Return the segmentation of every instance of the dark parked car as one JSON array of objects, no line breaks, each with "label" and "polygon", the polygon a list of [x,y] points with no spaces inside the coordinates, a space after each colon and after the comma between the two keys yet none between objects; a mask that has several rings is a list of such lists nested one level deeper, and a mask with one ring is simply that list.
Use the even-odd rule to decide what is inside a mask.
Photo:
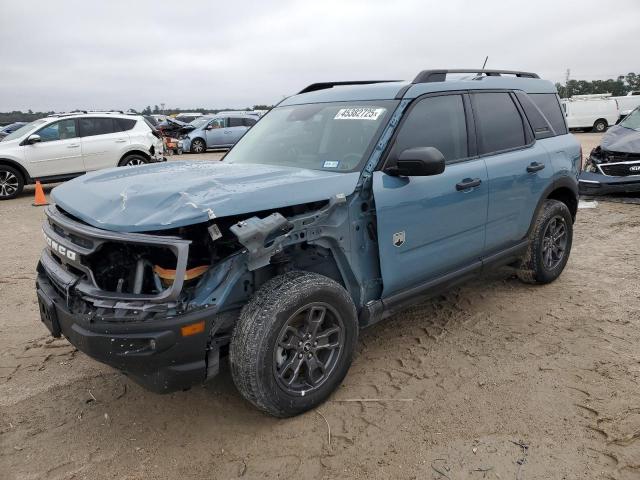
[{"label": "dark parked car", "polygon": [[611,127],[603,137],[600,145],[593,149],[583,168],[579,180],[580,194],[599,195],[613,193],[629,193],[640,192],[640,106],[634,110],[617,125]]},{"label": "dark parked car", "polygon": [[1,128],[0,129],[0,140],[4,139],[7,136],[23,126],[27,124],[27,122],[15,122],[13,123],[8,125]]}]

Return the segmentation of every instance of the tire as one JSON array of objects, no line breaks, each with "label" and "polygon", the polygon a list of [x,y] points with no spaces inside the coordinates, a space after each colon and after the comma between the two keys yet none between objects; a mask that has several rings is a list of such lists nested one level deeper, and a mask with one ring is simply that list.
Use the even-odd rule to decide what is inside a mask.
[{"label": "tire", "polygon": [[137,166],[146,164],[150,161],[145,157],[139,154],[131,154],[126,156],[122,159],[118,165],[119,167],[128,166]]},{"label": "tire", "polygon": [[296,271],[275,277],[264,284],[242,310],[231,339],[229,357],[233,381],[244,398],[263,411],[277,417],[287,417],[299,414],[315,407],[325,401],[344,378],[350,366],[357,341],[358,329],[356,310],[350,296],[344,288],[329,278],[313,273]]},{"label": "tire", "polygon": [[24,185],[24,176],[16,169],[6,165],[0,165],[0,200],[8,200],[17,197],[23,191]]},{"label": "tire", "polygon": [[592,131],[597,133],[601,133],[606,131],[608,125],[606,120],[602,119],[598,119],[594,124],[592,130]]},{"label": "tire", "polygon": [[198,139],[194,139],[191,143],[190,152],[199,154],[200,153],[205,153],[206,151],[206,146],[205,142],[201,139],[197,138]]},{"label": "tire", "polygon": [[550,283],[559,277],[567,263],[572,245],[573,221],[570,211],[564,203],[556,200],[546,200],[538,215],[533,229],[529,237],[530,241],[527,251],[523,257],[518,273],[519,279],[526,283],[539,284]]}]

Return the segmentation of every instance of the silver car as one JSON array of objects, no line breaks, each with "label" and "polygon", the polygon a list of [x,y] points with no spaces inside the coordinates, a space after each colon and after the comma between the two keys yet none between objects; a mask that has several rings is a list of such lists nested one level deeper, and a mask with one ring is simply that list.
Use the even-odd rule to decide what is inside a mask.
[{"label": "silver car", "polygon": [[214,115],[203,116],[195,120],[189,124],[195,128],[189,132],[182,138],[184,151],[188,151],[192,153],[202,153],[211,148],[230,148],[243,136],[246,131],[258,121],[259,117],[257,114],[238,112],[240,113],[221,113]]}]

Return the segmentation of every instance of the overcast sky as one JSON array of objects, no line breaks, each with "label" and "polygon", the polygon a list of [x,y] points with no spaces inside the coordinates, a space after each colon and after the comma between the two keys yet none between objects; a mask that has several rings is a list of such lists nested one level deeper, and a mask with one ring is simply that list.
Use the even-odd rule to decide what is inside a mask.
[{"label": "overcast sky", "polygon": [[142,1],[2,0],[0,19],[0,111],[21,110],[120,109],[165,103],[167,107],[245,107],[257,104],[271,104],[315,81],[375,79],[412,79],[420,69],[480,67],[486,54],[490,57],[487,67],[533,71],[550,80],[563,82],[567,67],[573,79],[607,79],[631,71],[640,72],[639,0],[521,1],[478,0],[256,1]]}]

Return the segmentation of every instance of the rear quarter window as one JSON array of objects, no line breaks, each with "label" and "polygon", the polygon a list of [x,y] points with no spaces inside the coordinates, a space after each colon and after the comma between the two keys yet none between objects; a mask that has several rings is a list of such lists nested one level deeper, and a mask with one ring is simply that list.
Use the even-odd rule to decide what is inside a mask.
[{"label": "rear quarter window", "polygon": [[528,121],[532,128],[536,139],[542,139],[554,136],[554,130],[543,114],[528,96],[525,92],[516,92],[516,96],[521,106],[524,111]]},{"label": "rear quarter window", "polygon": [[555,131],[556,135],[562,135],[567,133],[567,128],[562,110],[556,94],[528,94],[529,97],[543,113]]},{"label": "rear quarter window", "polygon": [[[130,130],[134,127],[136,123],[136,119],[130,119],[116,118],[115,120],[114,118],[115,126],[115,130],[118,131],[126,131]],[[151,126],[152,130],[156,127]]]}]

